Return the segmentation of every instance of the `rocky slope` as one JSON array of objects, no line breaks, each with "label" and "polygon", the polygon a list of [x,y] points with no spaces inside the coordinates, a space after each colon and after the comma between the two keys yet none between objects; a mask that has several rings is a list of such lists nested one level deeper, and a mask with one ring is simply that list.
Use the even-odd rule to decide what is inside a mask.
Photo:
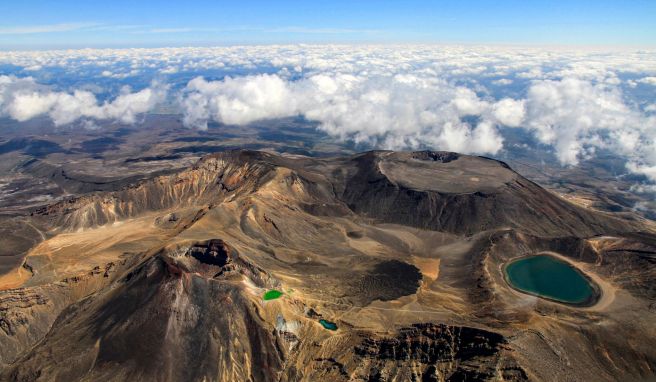
[{"label": "rocky slope", "polygon": [[[322,160],[305,158],[295,160],[266,153],[249,151],[232,151],[205,157],[191,169],[132,184],[118,191],[74,198],[36,211],[36,215],[52,216],[51,226],[69,230],[102,225],[151,211],[191,205],[220,203],[225,195],[250,193],[268,181],[277,168],[288,168],[314,201],[324,202],[303,206],[313,213],[354,213],[381,221],[461,234],[470,234],[496,228],[509,227],[545,236],[590,236],[602,233],[629,232],[639,230],[640,224],[576,206],[552,194],[514,172],[504,163],[489,159],[442,152],[399,153],[374,151],[348,158]],[[323,204],[335,206],[322,211]]]},{"label": "rocky slope", "polygon": [[[467,157],[452,153],[400,153],[370,152],[352,159],[358,171],[344,180],[344,188],[339,197],[356,212],[382,221],[407,225],[428,229],[469,235],[494,228],[509,227],[544,236],[562,236],[566,235],[589,236],[600,233],[625,232],[636,227],[630,223],[577,207],[554,195],[516,173],[503,163],[491,159]],[[396,179],[391,175],[394,168],[400,179]]]},{"label": "rocky slope", "polygon": [[[44,240],[30,251],[20,267],[0,278],[0,353],[0,379],[17,381],[132,380],[156,381],[203,380],[299,381],[304,380],[410,380],[437,381],[610,380],[651,377],[656,369],[656,351],[648,345],[656,336],[650,317],[656,318],[654,287],[656,236],[639,222],[579,208],[531,183],[499,161],[444,152],[399,153],[378,151],[342,158],[287,157],[252,151],[233,151],[206,156],[190,169],[129,184],[117,190],[84,194],[36,211],[26,222],[44,230]],[[517,257],[546,251],[557,253],[599,283],[604,293],[598,304],[588,308],[572,307],[522,294],[506,285],[502,265]],[[283,294],[279,299],[265,300],[262,296],[272,289]]]}]

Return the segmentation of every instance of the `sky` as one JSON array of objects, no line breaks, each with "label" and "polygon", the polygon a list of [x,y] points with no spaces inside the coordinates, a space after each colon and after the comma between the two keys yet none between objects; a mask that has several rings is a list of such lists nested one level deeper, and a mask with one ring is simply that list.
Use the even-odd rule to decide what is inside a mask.
[{"label": "sky", "polygon": [[601,0],[539,1],[478,0],[466,1],[388,1],[384,0],[368,1],[349,0],[315,1],[282,0],[278,1],[124,1],[23,0],[0,2],[0,50],[125,47],[204,46],[246,44],[331,43],[453,43],[488,44],[656,46],[656,0],[615,1]]}]

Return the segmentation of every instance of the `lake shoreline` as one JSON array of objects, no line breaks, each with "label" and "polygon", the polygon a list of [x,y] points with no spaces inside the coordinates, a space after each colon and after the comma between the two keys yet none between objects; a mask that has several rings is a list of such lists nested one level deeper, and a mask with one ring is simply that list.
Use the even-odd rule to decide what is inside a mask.
[{"label": "lake shoreline", "polygon": [[[511,259],[502,266],[503,279],[510,288],[520,293],[530,295],[536,297],[555,303],[571,307],[580,308],[589,308],[599,304],[604,296],[603,289],[593,278],[571,261],[562,255],[547,251],[524,255]],[[589,298],[581,302],[569,302],[553,298],[536,292],[525,290],[515,287],[508,277],[507,267],[519,261],[537,256],[549,256],[560,262],[564,263],[584,278],[591,288],[592,292]]]}]

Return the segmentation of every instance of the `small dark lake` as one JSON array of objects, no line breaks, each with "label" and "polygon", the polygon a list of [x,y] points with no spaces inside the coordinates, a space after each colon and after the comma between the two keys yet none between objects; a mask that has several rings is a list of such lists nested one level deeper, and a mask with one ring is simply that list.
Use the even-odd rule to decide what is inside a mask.
[{"label": "small dark lake", "polygon": [[545,255],[537,255],[519,259],[511,262],[505,268],[505,275],[508,283],[517,290],[530,294],[568,304],[577,305],[589,305],[597,299],[597,290],[581,272],[568,263],[553,256]]}]

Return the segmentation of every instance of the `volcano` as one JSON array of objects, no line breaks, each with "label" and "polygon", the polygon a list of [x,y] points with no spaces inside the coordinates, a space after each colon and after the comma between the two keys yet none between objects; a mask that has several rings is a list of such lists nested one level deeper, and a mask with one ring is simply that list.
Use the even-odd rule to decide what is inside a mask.
[{"label": "volcano", "polygon": [[[191,168],[128,182],[116,190],[82,193],[34,211],[22,221],[45,236],[26,253],[20,264],[0,277],[0,374],[3,380],[283,381],[328,380],[516,381],[587,380],[610,381],[653,377],[656,369],[656,287],[656,233],[643,219],[592,210],[573,204],[519,175],[503,162],[483,157],[431,151],[409,152],[373,151],[345,157],[316,158],[237,149],[205,156]],[[599,289],[593,305],[572,305],[526,293],[508,285],[503,268],[513,260],[549,252],[588,278]],[[280,291],[280,298],[264,299],[269,290]]]}]

